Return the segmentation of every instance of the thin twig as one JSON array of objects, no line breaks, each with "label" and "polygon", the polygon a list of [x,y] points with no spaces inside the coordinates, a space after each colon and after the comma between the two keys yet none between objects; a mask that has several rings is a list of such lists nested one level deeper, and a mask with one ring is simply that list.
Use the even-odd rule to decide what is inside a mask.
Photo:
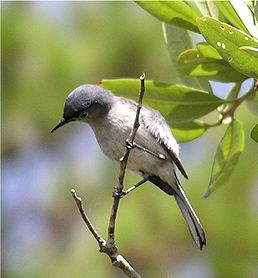
[{"label": "thin twig", "polygon": [[[72,195],[78,207],[82,217],[85,223],[94,237],[98,243],[100,248],[100,252],[106,253],[110,258],[113,265],[121,269],[128,277],[133,278],[141,278],[141,277],[121,254],[119,254],[115,242],[115,238],[114,234],[115,230],[115,224],[119,202],[123,192],[123,183],[128,160],[130,152],[132,148],[131,146],[134,146],[134,140],[138,129],[140,125],[139,120],[140,113],[142,106],[142,100],[144,95],[145,89],[145,74],[143,73],[140,78],[141,84],[136,115],[134,124],[126,145],[124,154],[120,160],[120,172],[117,184],[115,188],[113,204],[111,211],[108,228],[108,238],[106,242],[98,233],[87,216],[85,211],[83,207],[82,200],[76,193],[74,189],[71,190]],[[137,187],[144,182],[141,182],[134,187]],[[165,159],[160,156],[159,159]]]},{"label": "thin twig", "polygon": [[71,189],[71,193],[77,205],[83,219],[90,231],[95,238],[96,240],[99,244],[100,245],[106,241],[103,239],[102,238],[95,229],[91,222],[87,216],[83,207],[82,200],[76,193],[77,192],[73,189]]},{"label": "thin twig", "polygon": [[221,125],[227,117],[233,118],[234,113],[239,106],[247,99],[252,96],[255,96],[256,93],[257,95],[258,79],[256,80],[255,80],[253,85],[251,89],[246,93],[240,97],[236,99],[232,100],[230,100],[230,105],[225,106],[225,108],[220,113],[221,116],[215,123],[211,124],[206,124],[210,127],[215,127]]},{"label": "thin twig", "polygon": [[107,244],[113,246],[115,245],[115,224],[117,213],[118,208],[123,189],[123,184],[125,173],[126,168],[129,156],[131,149],[130,145],[132,146],[138,129],[140,125],[139,120],[140,113],[142,106],[142,102],[145,90],[145,74],[143,73],[140,77],[141,84],[140,91],[138,99],[138,105],[137,107],[135,119],[133,127],[126,144],[125,151],[121,159],[120,160],[120,172],[118,180],[113,196],[114,196],[113,205],[111,211],[108,228],[108,235]]},{"label": "thin twig", "polygon": [[71,188],[71,193],[77,205],[83,219],[85,223],[96,240],[97,241],[100,248],[99,251],[108,255],[113,265],[121,269],[128,277],[133,278],[141,278],[141,277],[123,256],[117,252],[117,248],[113,248],[109,246],[107,246],[107,242],[100,236],[92,224],[87,215],[83,207],[82,200],[77,194],[75,190]]}]

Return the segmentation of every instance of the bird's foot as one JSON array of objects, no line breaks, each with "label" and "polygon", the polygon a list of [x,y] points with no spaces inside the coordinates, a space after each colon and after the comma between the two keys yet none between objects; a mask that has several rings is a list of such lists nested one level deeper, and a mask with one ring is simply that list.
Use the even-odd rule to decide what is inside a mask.
[{"label": "bird's foot", "polygon": [[114,191],[112,195],[113,198],[118,199],[122,198],[123,197],[127,194],[125,191],[120,192]]},{"label": "bird's foot", "polygon": [[125,147],[128,149],[132,149],[136,146],[135,145],[132,141],[131,143],[127,138],[125,142]]}]

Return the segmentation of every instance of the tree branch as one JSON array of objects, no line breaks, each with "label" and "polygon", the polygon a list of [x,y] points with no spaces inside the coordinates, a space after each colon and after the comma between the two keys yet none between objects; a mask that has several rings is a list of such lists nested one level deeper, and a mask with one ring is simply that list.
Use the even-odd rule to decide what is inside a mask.
[{"label": "tree branch", "polygon": [[252,87],[250,90],[240,97],[235,99],[232,101],[231,101],[230,105],[225,106],[223,110],[221,111],[220,112],[220,117],[216,122],[212,124],[208,124],[210,128],[211,127],[215,127],[218,126],[222,124],[226,118],[230,117],[232,118],[237,108],[247,99],[252,96],[256,96],[254,95],[257,94],[258,82],[258,78],[256,81],[255,79]]},{"label": "tree branch", "polygon": [[142,102],[145,90],[145,74],[143,73],[140,77],[141,84],[140,91],[138,99],[138,105],[137,107],[135,119],[133,127],[126,144],[125,151],[123,155],[120,160],[120,172],[117,184],[115,188],[115,190],[113,194],[114,198],[113,204],[109,221],[108,230],[108,237],[107,244],[113,246],[115,245],[115,224],[120,198],[122,194],[123,188],[123,184],[125,173],[126,168],[129,156],[131,149],[130,145],[133,145],[136,134],[138,129],[140,125],[139,120],[140,113],[142,106]]},{"label": "tree branch", "polygon": [[96,240],[99,244],[100,245],[105,242],[98,233],[95,229],[85,212],[84,207],[83,209],[82,199],[79,197],[74,189],[71,189],[71,193],[77,205],[83,219],[90,231],[95,238]]},{"label": "tree branch", "polygon": [[141,278],[141,277],[133,268],[125,258],[120,254],[118,252],[116,247],[114,248],[107,246],[107,242],[101,237],[95,229],[88,217],[83,207],[82,200],[76,193],[75,189],[71,189],[71,193],[77,205],[83,219],[88,228],[95,238],[98,243],[99,247],[99,251],[108,255],[113,265],[121,269],[128,277],[133,278]]},{"label": "tree branch", "polygon": [[[108,230],[108,238],[106,242],[98,233],[92,224],[87,215],[83,207],[82,200],[76,193],[74,189],[71,189],[71,193],[77,205],[83,219],[88,228],[98,243],[99,247],[100,247],[99,251],[104,253],[108,255],[113,265],[121,269],[128,277],[133,278],[141,278],[141,277],[121,254],[119,254],[115,241],[115,225],[117,213],[118,208],[120,199],[123,195],[123,185],[125,173],[130,152],[133,147],[135,147],[134,142],[135,137],[138,129],[140,125],[139,120],[140,113],[142,106],[142,102],[145,90],[145,74],[143,73],[140,78],[141,85],[140,90],[137,109],[134,124],[131,132],[129,137],[125,143],[125,150],[123,155],[120,161],[120,172],[117,184],[113,193],[114,198],[109,221]],[[139,185],[134,186],[135,188],[144,182],[140,182]],[[163,157],[159,156],[160,159],[164,159]]]}]

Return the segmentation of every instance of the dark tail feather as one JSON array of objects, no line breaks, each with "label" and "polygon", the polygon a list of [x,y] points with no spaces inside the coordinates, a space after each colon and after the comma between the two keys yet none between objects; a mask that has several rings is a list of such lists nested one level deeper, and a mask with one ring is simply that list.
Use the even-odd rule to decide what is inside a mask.
[{"label": "dark tail feather", "polygon": [[178,194],[177,192],[174,196],[177,203],[182,213],[187,224],[192,237],[196,243],[200,250],[202,250],[203,245],[206,245],[206,240],[204,231],[197,216],[196,215],[188,200],[182,189],[181,189],[179,185],[180,193]]},{"label": "dark tail feather", "polygon": [[150,181],[161,189],[165,192],[170,195],[174,195],[174,196],[187,224],[191,234],[198,247],[202,250],[203,245],[206,245],[206,241],[205,234],[199,220],[189,202],[175,174],[177,184],[176,188],[177,186],[176,192],[172,187],[172,186],[162,180],[157,176],[150,176],[149,179]]}]

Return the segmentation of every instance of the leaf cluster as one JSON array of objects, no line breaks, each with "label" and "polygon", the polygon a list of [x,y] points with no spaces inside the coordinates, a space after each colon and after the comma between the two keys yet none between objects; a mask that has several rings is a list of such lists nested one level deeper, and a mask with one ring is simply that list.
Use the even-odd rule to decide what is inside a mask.
[{"label": "leaf cluster", "polygon": [[[135,1],[139,6],[162,22],[164,40],[167,45],[174,71],[171,84],[163,83],[152,80],[146,80],[146,87],[145,104],[160,111],[167,120],[176,139],[181,142],[193,140],[203,135],[208,129],[221,126],[224,124],[228,125],[224,135],[218,145],[214,160],[206,197],[217,188],[227,181],[236,165],[240,155],[244,148],[244,132],[242,122],[235,117],[235,111],[244,100],[249,103],[250,111],[257,111],[257,85],[256,81],[258,77],[258,49],[257,8],[255,9],[254,3],[249,4],[243,1]],[[105,88],[112,90],[115,94],[136,99],[138,91],[138,80],[126,78],[112,80],[102,80],[101,85]],[[222,98],[215,96],[209,82],[214,81],[225,83],[235,83],[229,94],[221,91]],[[239,95],[242,83],[248,79],[253,79],[253,87],[240,98]],[[210,124],[204,117],[213,111],[217,112],[217,120]],[[194,45],[193,41],[194,33],[202,35],[204,41]],[[257,124],[251,132],[251,138],[258,142]]]}]

